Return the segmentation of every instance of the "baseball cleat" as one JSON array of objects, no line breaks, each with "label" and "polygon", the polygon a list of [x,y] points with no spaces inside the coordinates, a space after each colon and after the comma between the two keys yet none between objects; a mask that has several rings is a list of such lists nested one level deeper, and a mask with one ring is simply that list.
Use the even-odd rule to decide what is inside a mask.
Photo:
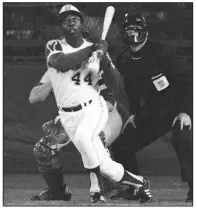
[{"label": "baseball cleat", "polygon": [[71,192],[65,184],[64,189],[65,191],[63,193],[59,193],[57,196],[57,194],[54,196],[51,191],[50,189],[47,189],[43,191],[37,195],[36,195],[32,197],[31,198],[32,201],[44,201],[44,200],[48,201],[53,200],[57,200],[70,201],[72,196],[72,193]]},{"label": "baseball cleat", "polygon": [[138,199],[136,195],[135,194],[135,187],[132,187],[132,186],[128,188],[123,190],[118,190],[118,192],[110,197],[111,200],[117,200],[121,199],[128,200],[136,200]]},{"label": "baseball cleat", "polygon": [[34,201],[39,201],[48,200],[52,200],[52,194],[50,190],[48,189],[47,189],[43,191],[37,195],[31,197],[31,200]]},{"label": "baseball cleat", "polygon": [[137,197],[139,202],[141,203],[145,203],[153,201],[152,200],[152,196],[149,189],[150,188],[150,184],[149,180],[143,178],[143,183],[144,183],[142,187],[139,188],[136,192],[136,197]]},{"label": "baseball cleat", "polygon": [[104,197],[101,193],[102,192],[92,192],[90,195],[90,197],[91,203],[95,203],[99,202],[104,203],[105,202],[105,198]]}]

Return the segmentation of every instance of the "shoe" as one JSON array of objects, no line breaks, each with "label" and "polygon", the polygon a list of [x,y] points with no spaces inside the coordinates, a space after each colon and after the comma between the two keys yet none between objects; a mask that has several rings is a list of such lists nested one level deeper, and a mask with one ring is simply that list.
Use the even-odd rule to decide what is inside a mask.
[{"label": "shoe", "polygon": [[41,200],[39,201],[48,200],[52,200],[52,194],[50,190],[48,189],[47,189],[43,191],[37,195],[31,197],[31,200],[34,201],[38,201]]},{"label": "shoe", "polygon": [[104,197],[101,193],[102,192],[92,192],[90,195],[90,197],[91,203],[95,203],[99,202],[104,203],[105,202],[105,198]]},{"label": "shoe", "polygon": [[121,199],[130,200],[137,200],[138,198],[135,194],[135,187],[130,187],[128,188],[123,190],[119,189],[121,190],[118,190],[118,192],[110,197],[111,200],[117,200]]},{"label": "shoe", "polygon": [[189,187],[189,190],[187,194],[186,202],[193,202],[193,185]]},{"label": "shoe", "polygon": [[71,192],[65,184],[64,186],[64,192],[54,196],[52,193],[53,192],[49,189],[47,189],[43,191],[39,194],[32,197],[31,198],[32,201],[42,201],[46,200],[48,201],[53,200],[57,200],[70,201],[72,196],[72,193]]},{"label": "shoe", "polygon": [[138,189],[136,193],[136,197],[137,197],[139,202],[141,203],[145,203],[153,201],[152,200],[152,196],[149,189],[150,189],[150,184],[149,180],[143,178],[143,184],[144,182],[143,186]]}]

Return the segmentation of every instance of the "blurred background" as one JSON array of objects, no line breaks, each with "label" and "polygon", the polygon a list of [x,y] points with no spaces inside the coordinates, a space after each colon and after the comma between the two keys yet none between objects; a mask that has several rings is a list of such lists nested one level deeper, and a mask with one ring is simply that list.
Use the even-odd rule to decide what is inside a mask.
[{"label": "blurred background", "polygon": [[[53,95],[52,95],[43,103],[31,106],[28,102],[28,97],[31,89],[40,79],[43,74],[46,70],[44,51],[44,47],[47,41],[55,37],[59,37],[61,33],[56,16],[63,3],[33,3],[18,3],[3,3],[3,89],[4,96],[3,103],[3,119],[4,124],[3,128],[4,168],[4,172],[23,171],[32,172],[37,170],[34,159],[32,154],[33,146],[43,135],[41,126],[44,122],[54,118],[57,114],[57,110]],[[84,15],[84,32],[90,31],[93,36],[101,37],[101,33],[102,23],[106,7],[112,4],[116,9],[114,20],[107,37],[110,52],[114,59],[117,50],[125,48],[120,38],[121,23],[123,19],[125,12],[140,9],[147,20],[149,27],[149,37],[154,41],[160,41],[166,44],[172,44],[176,46],[177,56],[183,56],[187,62],[193,62],[193,3],[170,3],[110,3],[72,2]],[[169,140],[170,133],[139,153],[139,158],[142,172],[150,174],[179,175],[179,167],[174,153]],[[83,171],[80,157],[73,145],[69,145],[65,153],[62,154],[65,170],[70,172]],[[68,159],[66,158],[73,158],[73,160]]]},{"label": "blurred background", "polygon": [[[193,3],[125,3],[71,3],[75,6],[85,15],[85,20],[84,25],[99,37],[101,31],[99,25],[101,26],[106,7],[112,4],[116,9],[114,18],[114,22],[108,35],[108,39],[113,46],[121,46],[120,40],[116,41],[119,37],[119,28],[124,16],[125,12],[134,10],[135,9],[140,9],[148,22],[149,26],[149,34],[151,39],[162,41],[171,41],[175,44],[182,44],[184,43],[189,44],[193,38]],[[43,47],[47,40],[51,39],[55,36],[59,36],[60,33],[59,24],[56,17],[63,3],[4,3],[3,16],[4,22],[3,20],[4,53],[4,57],[23,56],[30,58],[44,56],[44,47]],[[185,50],[184,55],[192,55],[191,52]]]}]

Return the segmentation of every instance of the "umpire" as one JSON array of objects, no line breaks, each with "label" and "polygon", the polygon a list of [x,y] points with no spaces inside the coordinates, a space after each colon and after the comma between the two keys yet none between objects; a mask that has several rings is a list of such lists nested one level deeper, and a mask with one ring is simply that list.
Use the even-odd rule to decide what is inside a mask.
[{"label": "umpire", "polygon": [[[192,129],[193,97],[193,75],[192,66],[176,55],[175,51],[173,47],[165,47],[160,43],[152,42],[148,40],[148,27],[145,18],[138,13],[127,13],[124,20],[122,38],[127,47],[125,51],[121,54],[117,60],[117,66],[124,78],[125,88],[128,96],[130,107],[130,117],[127,122],[123,134],[112,146],[113,153],[116,161],[120,162],[127,169],[137,174],[139,174],[135,153],[161,137],[172,129],[172,144],[175,150],[180,163],[181,169],[182,181],[188,183],[189,189],[187,196],[187,201],[193,201],[193,148]],[[112,199],[122,198],[131,199],[133,189],[126,189],[113,196]]]}]

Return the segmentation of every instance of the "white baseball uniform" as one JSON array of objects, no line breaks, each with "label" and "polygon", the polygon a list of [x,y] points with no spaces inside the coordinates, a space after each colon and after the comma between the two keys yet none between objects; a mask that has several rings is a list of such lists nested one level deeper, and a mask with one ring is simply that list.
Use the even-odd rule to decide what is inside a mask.
[{"label": "white baseball uniform", "polygon": [[[122,165],[111,160],[98,135],[105,125],[108,119],[108,111],[106,103],[101,95],[99,95],[99,88],[97,85],[99,79],[101,78],[99,74],[94,71],[98,69],[92,69],[92,62],[99,61],[92,58],[90,63],[86,62],[76,70],[71,69],[65,72],[60,72],[50,66],[48,62],[51,55],[57,53],[72,53],[83,48],[90,46],[92,43],[86,41],[78,48],[73,48],[64,40],[53,40],[48,42],[47,47],[51,50],[47,57],[48,70],[46,74],[42,77],[41,82],[43,83],[50,80],[52,83],[54,93],[57,104],[59,108],[59,113],[62,124],[74,144],[81,154],[83,162],[85,168],[91,169],[100,166],[101,174],[116,182],[120,181],[124,173],[124,169]],[[74,112],[66,112],[61,108],[67,108],[81,104],[82,110]],[[56,47],[57,45],[61,45],[61,47]],[[98,68],[98,63],[96,65]]]}]

